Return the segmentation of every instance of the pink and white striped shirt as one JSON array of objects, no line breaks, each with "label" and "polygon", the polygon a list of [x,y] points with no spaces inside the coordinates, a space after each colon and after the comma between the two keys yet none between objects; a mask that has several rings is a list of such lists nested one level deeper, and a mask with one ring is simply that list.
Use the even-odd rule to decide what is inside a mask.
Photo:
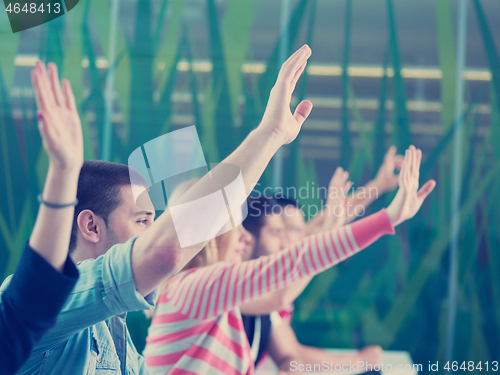
[{"label": "pink and white striped shirt", "polygon": [[315,275],[331,267],[368,246],[384,234],[394,234],[394,229],[385,211],[381,211],[335,231],[326,232],[305,238],[301,243],[272,255],[236,264],[220,262],[213,265],[184,271],[173,277],[160,292],[156,312],[150,328],[144,355],[151,374],[198,374],[237,375],[253,373],[253,362],[250,355],[250,349],[243,326],[239,306],[271,292],[285,287],[304,277]]}]

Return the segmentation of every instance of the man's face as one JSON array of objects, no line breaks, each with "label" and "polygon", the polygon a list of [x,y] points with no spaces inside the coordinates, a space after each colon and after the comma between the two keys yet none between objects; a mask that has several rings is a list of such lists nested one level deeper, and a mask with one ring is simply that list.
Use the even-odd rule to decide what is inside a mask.
[{"label": "man's face", "polygon": [[133,189],[143,190],[145,188],[127,185],[121,188],[122,201],[121,205],[111,212],[108,218],[105,239],[105,252],[112,246],[119,243],[124,243],[132,237],[141,235],[154,222],[155,212],[154,207],[148,195],[144,193],[140,195],[136,204],[133,193]]},{"label": "man's face", "polygon": [[289,245],[289,241],[287,237],[285,225],[281,215],[276,215],[274,214],[265,216],[266,225],[262,227],[258,240],[255,253],[256,257],[269,255],[284,249]]},{"label": "man's face", "polygon": [[291,244],[294,244],[300,241],[304,238],[306,233],[305,230],[306,225],[304,217],[302,211],[294,206],[289,205],[284,208],[281,216],[284,222],[286,230],[286,233]]}]

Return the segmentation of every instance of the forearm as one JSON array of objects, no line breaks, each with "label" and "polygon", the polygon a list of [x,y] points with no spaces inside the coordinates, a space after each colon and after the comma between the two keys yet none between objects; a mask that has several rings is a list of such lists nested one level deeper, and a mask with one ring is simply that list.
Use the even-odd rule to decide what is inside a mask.
[{"label": "forearm", "polygon": [[[181,248],[173,220],[171,211],[167,209],[142,236],[138,238],[134,245],[133,252],[133,263],[134,275],[138,289],[143,295],[155,289],[162,281],[178,272],[205,246],[206,241],[192,246]],[[231,155],[189,189],[181,198],[182,202],[192,201],[200,197],[200,192],[207,192],[216,193],[217,189],[213,189],[223,172],[224,164],[236,165],[240,169],[245,188],[242,197],[247,197],[253,189],[272,157],[283,143],[278,138],[267,132],[255,129]],[[208,233],[214,234],[224,225],[227,214],[227,209],[224,205],[220,210],[211,212],[211,222],[212,228],[206,228],[196,222],[197,218],[193,212],[186,212],[185,221],[181,226],[190,227],[194,230],[204,230]],[[244,200],[235,204],[243,204]]]},{"label": "forearm", "polygon": [[262,315],[271,313],[273,311],[277,310],[294,302],[312,280],[312,277],[305,277],[305,278],[288,286],[283,289],[267,294],[262,297],[240,307],[242,314],[251,315]]},{"label": "forearm", "polygon": [[334,354],[323,349],[304,345],[300,345],[301,358],[304,364],[321,364],[325,361],[329,363],[337,364],[341,366],[345,364],[353,363],[357,362],[361,358],[357,352],[342,354]]},{"label": "forearm", "polygon": [[260,125],[257,129],[253,130],[238,148],[221,163],[233,163],[240,168],[242,173],[245,185],[247,196],[251,193],[270,161],[284,142],[276,135],[269,131],[262,130]]},{"label": "forearm", "polygon": [[323,208],[319,214],[318,214],[306,223],[305,232],[307,237],[308,236],[313,235],[319,232],[320,229],[324,221],[324,217],[325,209]]},{"label": "forearm", "polygon": [[[205,319],[209,316],[217,316],[224,312],[249,303],[266,295],[313,276],[329,268],[355,254],[368,246],[384,234],[394,233],[394,229],[385,210],[360,220],[351,225],[332,231],[319,234],[305,239],[302,243],[274,254],[253,260],[235,264],[216,264],[212,266],[200,268],[179,280],[178,284],[170,282],[177,292],[171,294],[171,302],[183,301],[186,313],[196,319]],[[222,298],[223,303],[216,302],[214,308],[209,309],[211,295]],[[182,285],[197,289],[193,292],[188,292]],[[194,298],[198,295],[204,298]]]},{"label": "forearm", "polygon": [[[30,246],[58,271],[62,271],[67,258],[73,220],[74,210],[73,206],[57,209],[51,208],[41,203],[38,213],[34,228],[30,237],[29,242]],[[74,202],[76,198],[78,179],[80,168],[64,169],[56,168],[51,164],[48,171],[42,195],[43,200],[55,204],[66,204]]]},{"label": "forearm", "polygon": [[346,224],[358,218],[356,213],[363,212],[378,198],[385,193],[384,188],[375,180],[371,180],[361,188],[353,191],[351,195],[348,199],[346,207]]}]

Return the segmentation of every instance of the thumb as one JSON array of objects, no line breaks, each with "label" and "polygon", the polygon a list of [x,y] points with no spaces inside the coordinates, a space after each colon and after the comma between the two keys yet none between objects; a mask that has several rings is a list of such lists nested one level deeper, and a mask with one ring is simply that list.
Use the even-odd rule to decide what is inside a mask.
[{"label": "thumb", "polygon": [[433,190],[436,185],[436,181],[433,180],[429,180],[421,187],[417,194],[418,198],[422,200],[423,201]]},{"label": "thumb", "polygon": [[313,107],[313,105],[310,101],[306,100],[303,100],[303,101],[299,103],[295,110],[294,117],[299,124],[301,126],[305,120],[306,120],[310,113]]},{"label": "thumb", "polygon": [[392,145],[393,146],[390,146],[385,155],[384,159],[394,158],[395,155],[397,150],[396,146]]}]

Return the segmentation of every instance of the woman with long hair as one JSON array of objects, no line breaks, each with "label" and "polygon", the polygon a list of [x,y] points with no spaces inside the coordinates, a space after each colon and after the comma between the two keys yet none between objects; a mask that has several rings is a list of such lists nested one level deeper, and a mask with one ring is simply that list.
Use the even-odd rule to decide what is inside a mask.
[{"label": "woman with long hair", "polygon": [[285,288],[302,279],[318,274],[365,248],[385,234],[394,234],[394,227],[417,214],[424,200],[434,188],[435,182],[430,180],[418,191],[418,184],[421,151],[412,146],[406,153],[399,179],[399,190],[388,208],[344,227],[305,238],[302,242],[277,253],[244,262],[234,262],[249,239],[249,233],[240,226],[210,242],[205,248],[184,270],[170,279],[162,286],[157,304],[157,309],[150,328],[144,355],[151,374],[253,374],[254,367],[247,338],[243,326],[239,307],[275,291]]}]

